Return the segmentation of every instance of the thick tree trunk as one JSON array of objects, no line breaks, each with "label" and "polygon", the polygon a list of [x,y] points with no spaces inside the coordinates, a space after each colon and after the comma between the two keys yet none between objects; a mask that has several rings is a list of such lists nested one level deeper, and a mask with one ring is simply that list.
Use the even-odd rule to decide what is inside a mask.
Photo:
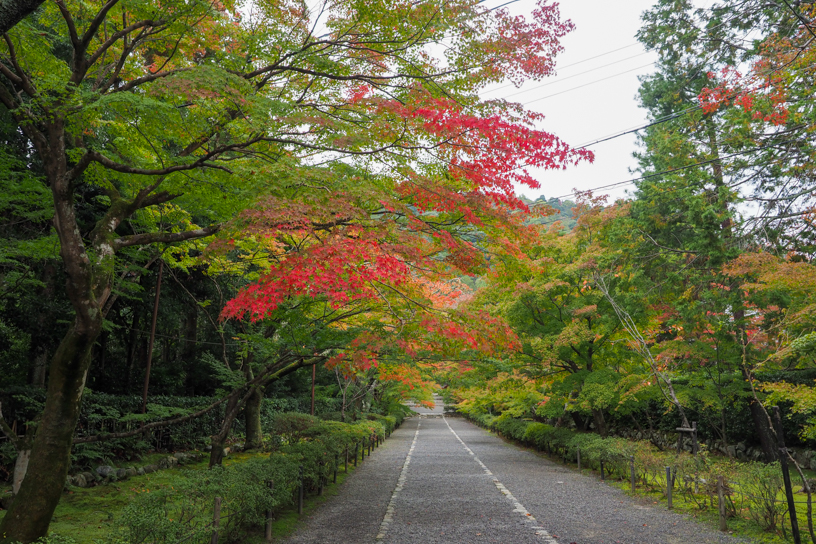
[{"label": "thick tree trunk", "polygon": [[246,437],[245,449],[260,449],[263,444],[263,433],[261,425],[261,412],[262,402],[264,397],[262,388],[256,388],[246,402],[244,413],[245,417]]},{"label": "thick tree trunk", "polygon": [[89,366],[92,347],[101,329],[101,317],[93,328],[80,329],[75,322],[61,343],[51,362],[46,403],[42,417],[39,421],[26,474],[14,501],[6,515],[0,523],[0,534],[3,542],[17,542],[28,543],[46,535],[52,516],[61,496],[70,465],[70,457],[73,435],[78,419],[81,399]]},{"label": "thick tree trunk", "polygon": [[34,12],[45,0],[0,0],[0,34],[6,33],[24,18]]},{"label": "thick tree trunk", "polygon": [[775,443],[774,436],[770,428],[767,414],[763,407],[753,398],[749,400],[749,406],[754,424],[755,430],[763,451],[765,462],[770,463],[778,460],[778,449]]}]

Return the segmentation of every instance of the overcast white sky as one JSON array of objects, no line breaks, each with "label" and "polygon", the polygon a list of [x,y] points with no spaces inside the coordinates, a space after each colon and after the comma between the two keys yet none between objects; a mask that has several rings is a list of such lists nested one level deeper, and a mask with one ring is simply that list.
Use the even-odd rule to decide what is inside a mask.
[{"label": "overcast white sky", "polygon": [[[561,0],[560,7],[563,18],[572,20],[577,28],[562,40],[565,50],[557,59],[558,75],[539,82],[529,82],[520,89],[511,86],[484,93],[483,98],[503,98],[528,105],[528,109],[543,113],[547,118],[541,128],[555,134],[571,145],[577,147],[609,135],[642,125],[647,121],[645,111],[638,107],[636,97],[639,84],[637,76],[652,73],[656,55],[647,52],[636,42],[635,34],[639,27],[641,13],[652,5],[653,0]],[[590,147],[595,153],[595,164],[583,164],[565,171],[534,171],[534,175],[541,183],[542,189],[534,191],[524,186],[518,191],[531,199],[543,194],[548,198],[571,194],[575,188],[584,190],[630,179],[635,176],[628,171],[636,166],[632,153],[636,148],[635,134],[631,134]],[[536,4],[533,0],[521,0],[505,7],[515,14],[522,14],[529,17]],[[625,196],[630,186],[599,191],[614,198]],[[498,6],[508,0],[488,0],[487,6]]]}]

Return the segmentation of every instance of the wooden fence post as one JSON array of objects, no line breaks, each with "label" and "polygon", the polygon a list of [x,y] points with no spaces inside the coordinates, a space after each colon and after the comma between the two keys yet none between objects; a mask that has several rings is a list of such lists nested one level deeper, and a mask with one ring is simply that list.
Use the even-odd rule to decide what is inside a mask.
[{"label": "wooden fence post", "polygon": [[358,451],[359,444],[356,442],[355,442],[354,461],[354,467],[357,467],[357,463]]},{"label": "wooden fence post", "polygon": [[668,509],[673,509],[672,501],[673,481],[671,473],[671,469],[670,465],[665,467],[666,473],[666,489]]},{"label": "wooden fence post", "polygon": [[[269,508],[267,511],[265,529],[265,538],[267,542],[272,542],[272,525],[273,509]],[[274,491],[274,481],[269,481],[268,484],[270,491],[270,496]]]},{"label": "wooden fence post", "polygon": [[333,484],[337,484],[337,476],[339,465],[339,454],[335,453],[335,459],[333,477]]},{"label": "wooden fence post", "polygon": [[723,476],[719,476],[717,483],[718,502],[719,510],[719,531],[728,531],[726,516],[725,500],[724,491],[724,481]]},{"label": "wooden fence post", "polygon": [[604,460],[602,459],[600,459],[600,464],[601,480],[604,481],[605,481],[605,475]]},{"label": "wooden fence post", "polygon": [[576,455],[577,453],[577,466],[579,473],[581,470],[581,457],[580,448],[577,448]]},{"label": "wooden fence post", "polygon": [[213,530],[211,538],[211,544],[218,544],[218,536],[221,514],[221,498],[216,496],[214,500],[213,515]]},{"label": "wooden fence post", "polygon": [[630,470],[631,490],[634,495],[636,489],[636,483],[635,464],[635,460],[634,456],[630,456]]},{"label": "wooden fence post", "polygon": [[692,452],[695,457],[697,456],[699,448],[698,443],[697,422],[693,420],[692,425]]}]

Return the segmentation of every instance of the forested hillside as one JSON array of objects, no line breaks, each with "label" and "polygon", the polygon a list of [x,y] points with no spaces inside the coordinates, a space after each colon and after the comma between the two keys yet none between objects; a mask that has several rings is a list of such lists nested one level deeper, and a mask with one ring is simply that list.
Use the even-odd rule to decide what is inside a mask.
[{"label": "forested hillside", "polygon": [[[574,26],[543,0],[527,19],[479,2],[235,2],[94,0],[82,3],[56,1],[0,17],[6,32],[0,45],[0,479],[6,481],[0,542],[33,542],[46,535],[67,480],[98,465],[160,452],[206,448],[210,467],[220,466],[229,448],[303,455],[315,435],[343,441],[383,438],[406,402],[428,403],[440,388],[460,412],[486,425],[517,419],[582,432],[643,438],[661,446],[693,423],[712,454],[774,463],[781,453],[768,408],[780,405],[788,443],[816,449],[816,234],[813,77],[816,64],[816,4],[779,1],[716,2],[704,9],[684,0],[659,0],[645,15],[637,40],[660,57],[653,74],[642,79],[639,100],[651,121],[638,131],[638,173],[629,198],[612,201],[598,191],[532,201],[517,191],[544,187],[529,171],[571,168],[594,155],[540,129],[542,116],[508,100],[481,98],[490,85],[538,80],[553,74],[560,41]],[[321,418],[294,430],[275,420],[281,412],[312,412]]]}]

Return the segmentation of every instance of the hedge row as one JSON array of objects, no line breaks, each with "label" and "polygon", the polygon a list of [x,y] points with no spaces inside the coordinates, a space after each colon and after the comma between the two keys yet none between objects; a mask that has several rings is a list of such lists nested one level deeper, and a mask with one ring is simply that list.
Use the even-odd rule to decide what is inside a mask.
[{"label": "hedge row", "polygon": [[580,449],[582,461],[585,466],[598,468],[602,460],[608,472],[626,477],[628,468],[628,461],[632,455],[638,456],[653,449],[650,444],[613,437],[604,438],[594,433],[586,433],[529,420],[514,418],[507,415],[495,416],[483,414],[467,416],[480,425],[492,430],[507,438],[512,439],[550,454],[575,459],[577,450]]},{"label": "hedge row", "polygon": [[262,528],[268,512],[294,504],[302,472],[304,492],[312,492],[331,479],[333,472],[344,463],[347,452],[351,455],[373,437],[382,440],[401,423],[406,414],[399,412],[388,416],[368,414],[366,419],[355,423],[328,421],[302,413],[284,413],[275,415],[270,422],[273,450],[269,456],[206,471],[184,470],[172,487],[141,493],[125,508],[120,521],[121,529],[108,540],[108,544],[133,544],[145,542],[160,544],[175,542],[208,542],[212,533],[213,498],[221,497],[221,522],[218,542],[241,542],[250,530]]}]

